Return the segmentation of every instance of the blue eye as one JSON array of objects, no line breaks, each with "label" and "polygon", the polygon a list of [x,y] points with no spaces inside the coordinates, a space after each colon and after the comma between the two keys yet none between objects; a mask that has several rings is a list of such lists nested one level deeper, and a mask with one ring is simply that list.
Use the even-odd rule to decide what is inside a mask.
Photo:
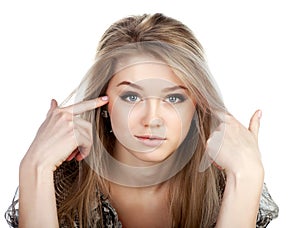
[{"label": "blue eye", "polygon": [[170,96],[169,94],[165,100],[167,102],[174,104],[180,103],[186,100],[186,97],[184,95],[180,94],[171,94]]},{"label": "blue eye", "polygon": [[131,93],[126,93],[120,96],[121,99],[127,102],[131,103],[135,103],[141,101],[141,100],[140,96],[136,93],[130,92]]}]

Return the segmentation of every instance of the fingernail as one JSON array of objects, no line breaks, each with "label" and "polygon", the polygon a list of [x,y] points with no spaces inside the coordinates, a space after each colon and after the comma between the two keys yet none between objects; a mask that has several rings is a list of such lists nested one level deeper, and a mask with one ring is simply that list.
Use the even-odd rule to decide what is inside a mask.
[{"label": "fingernail", "polygon": [[260,110],[258,110],[258,118],[260,119],[262,116],[262,111]]},{"label": "fingernail", "polygon": [[105,96],[101,97],[101,100],[106,101],[108,100],[108,96]]}]

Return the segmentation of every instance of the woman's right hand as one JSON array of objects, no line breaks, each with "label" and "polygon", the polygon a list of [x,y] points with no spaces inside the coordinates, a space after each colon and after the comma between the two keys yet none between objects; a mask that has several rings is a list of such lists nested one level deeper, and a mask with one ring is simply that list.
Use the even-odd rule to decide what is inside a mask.
[{"label": "woman's right hand", "polygon": [[83,159],[88,155],[92,145],[92,127],[91,123],[76,116],[86,111],[92,110],[102,106],[108,103],[108,97],[104,96],[96,99],[81,102],[67,107],[61,108],[58,107],[56,100],[51,100],[51,106],[48,112],[46,119],[40,127],[33,142],[23,159],[22,163],[33,165],[36,167],[53,171],[62,164],[65,160],[71,160],[74,158],[79,161]]}]

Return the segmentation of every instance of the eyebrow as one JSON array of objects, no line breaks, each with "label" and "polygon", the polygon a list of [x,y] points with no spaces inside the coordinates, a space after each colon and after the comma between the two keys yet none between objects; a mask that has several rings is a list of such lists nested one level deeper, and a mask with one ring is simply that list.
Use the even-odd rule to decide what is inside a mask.
[{"label": "eyebrow", "polygon": [[122,85],[127,85],[140,90],[143,90],[143,88],[139,86],[128,81],[123,81],[116,86],[118,87]]},{"label": "eyebrow", "polygon": [[[143,90],[144,89],[140,86],[135,84],[128,81],[123,81],[116,86],[118,87],[122,85],[125,85],[130,86],[139,90]],[[181,89],[187,90],[187,87],[186,87],[182,85],[175,85],[177,86],[168,87],[163,89],[162,91],[165,92],[169,92],[174,90]]]}]

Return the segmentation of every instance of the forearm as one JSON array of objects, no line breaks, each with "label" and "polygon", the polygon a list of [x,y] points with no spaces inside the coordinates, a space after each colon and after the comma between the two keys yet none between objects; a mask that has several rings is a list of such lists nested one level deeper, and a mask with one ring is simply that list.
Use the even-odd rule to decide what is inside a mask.
[{"label": "forearm", "polygon": [[221,206],[218,218],[216,228],[226,228],[228,227],[237,228],[243,227],[244,228],[252,228],[256,226],[256,220],[259,207],[260,198],[263,185],[264,173],[262,166],[257,168],[254,172],[244,173],[240,173],[228,175],[227,178],[226,185]]},{"label": "forearm", "polygon": [[19,184],[19,227],[24,228],[33,228],[37,227],[50,228],[58,227],[57,211],[56,207],[55,192],[53,178],[53,171],[47,171],[42,168],[23,160],[20,165]]}]

